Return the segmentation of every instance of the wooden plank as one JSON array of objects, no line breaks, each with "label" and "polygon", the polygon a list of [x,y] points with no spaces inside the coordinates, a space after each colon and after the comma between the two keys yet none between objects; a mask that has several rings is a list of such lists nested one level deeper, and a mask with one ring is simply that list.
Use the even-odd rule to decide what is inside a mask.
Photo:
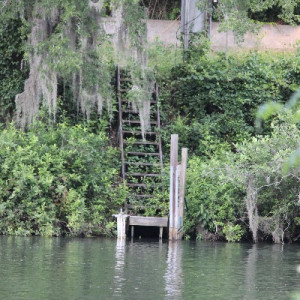
[{"label": "wooden plank", "polygon": [[121,81],[124,82],[132,82],[132,79],[130,78],[122,78]]},{"label": "wooden plank", "polygon": [[146,155],[153,156],[157,156],[161,155],[159,153],[145,152],[127,152],[127,154],[131,155],[144,156],[148,156]]},{"label": "wooden plank", "polygon": [[151,205],[141,205],[127,204],[127,208],[130,209],[148,209],[150,208],[155,209],[155,207]]},{"label": "wooden plank", "polygon": [[125,164],[130,165],[135,165],[140,166],[138,165],[143,166],[161,166],[157,163],[152,163],[136,162],[125,162]]},{"label": "wooden plank", "polygon": [[[122,100],[121,98],[122,102],[129,103],[133,102],[127,99],[122,98]],[[157,101],[150,100],[150,102],[149,100],[150,104],[157,104]]]},{"label": "wooden plank", "polygon": [[[124,129],[123,133],[126,134],[141,135],[142,135],[142,132],[140,131],[127,131],[127,130],[125,131]],[[145,135],[156,135],[159,133],[155,132],[145,132]]]},{"label": "wooden plank", "polygon": [[124,111],[123,109],[123,113],[128,113],[135,114],[139,114],[139,111],[137,111],[125,109]]},{"label": "wooden plank", "polygon": [[[135,114],[139,114],[139,112],[137,111],[135,111],[131,109],[125,109],[124,108],[123,113]],[[149,113],[155,115],[156,113],[156,111],[152,110],[154,111]]]},{"label": "wooden plank", "polygon": [[137,177],[135,176],[140,177],[159,177],[163,176],[160,174],[155,174],[143,173],[126,173],[127,176],[132,176]]},{"label": "wooden plank", "polygon": [[134,216],[130,216],[129,221],[129,225],[142,226],[164,227],[168,227],[168,218],[166,217],[150,217]]},{"label": "wooden plank", "polygon": [[127,186],[132,187],[151,187],[151,185],[144,184],[134,183],[127,183]]},{"label": "wooden plank", "polygon": [[[131,144],[138,145],[154,145],[158,146],[160,145],[156,142],[144,141],[137,141],[139,142],[134,142]],[[129,143],[126,141],[125,139],[125,143]],[[132,143],[130,142],[129,142],[130,144]]]},{"label": "wooden plank", "polygon": [[[123,123],[132,124],[140,124],[141,123],[140,120],[123,120]],[[158,123],[155,121],[150,121],[149,123],[152,125],[156,125]]]},{"label": "wooden plank", "polygon": [[[133,196],[137,198],[153,198],[153,195],[147,194],[130,194],[130,196]],[[146,207],[153,207],[151,206],[146,206],[136,205],[136,206],[145,208]]]}]

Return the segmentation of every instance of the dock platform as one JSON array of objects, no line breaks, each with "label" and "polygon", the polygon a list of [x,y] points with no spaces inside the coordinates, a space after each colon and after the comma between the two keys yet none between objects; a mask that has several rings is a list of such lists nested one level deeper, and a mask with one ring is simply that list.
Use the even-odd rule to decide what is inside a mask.
[{"label": "dock platform", "polygon": [[166,227],[168,227],[168,217],[154,217],[136,216],[129,216],[129,220],[128,225],[131,226],[131,236],[133,239],[134,235],[134,226],[144,226],[159,227],[159,239],[162,239],[163,232],[163,228]]}]

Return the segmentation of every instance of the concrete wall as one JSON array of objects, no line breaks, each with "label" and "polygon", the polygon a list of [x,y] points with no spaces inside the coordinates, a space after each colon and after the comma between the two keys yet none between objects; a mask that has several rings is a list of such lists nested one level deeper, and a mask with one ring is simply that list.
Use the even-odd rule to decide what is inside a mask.
[{"label": "concrete wall", "polygon": [[[289,51],[295,49],[295,45],[300,39],[300,26],[293,27],[288,25],[273,25],[265,24],[262,28],[258,35],[248,33],[245,37],[245,42],[239,46],[236,45],[234,41],[234,37],[232,33],[228,33],[228,47],[231,49],[239,49],[237,48],[246,49],[273,50],[278,51]],[[226,33],[218,33],[219,23],[214,23],[212,33],[212,42],[213,48],[218,50],[222,50],[226,48]]]},{"label": "concrete wall", "polygon": [[[230,31],[226,36],[226,33],[218,33],[219,23],[213,23],[212,28],[211,40],[212,42],[212,48],[216,50],[226,50],[226,37],[228,40],[228,49],[253,49],[264,50],[287,51],[295,50],[295,45],[300,39],[300,26],[278,25],[264,25],[258,35],[248,34],[246,35],[244,44],[238,45],[235,44],[233,35]],[[148,41],[151,42],[157,39],[168,45],[181,45],[178,39],[180,36],[180,29],[179,31],[180,21],[156,20],[147,20],[148,34]],[[107,18],[105,21],[105,28],[107,32],[111,34],[115,32],[115,26],[113,18]]]}]

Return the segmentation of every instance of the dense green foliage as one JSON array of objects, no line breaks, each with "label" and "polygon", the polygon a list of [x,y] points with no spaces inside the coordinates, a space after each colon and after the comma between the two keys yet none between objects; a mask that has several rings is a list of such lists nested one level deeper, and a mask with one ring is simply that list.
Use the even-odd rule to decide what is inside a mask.
[{"label": "dense green foliage", "polygon": [[22,70],[21,67],[21,62],[23,58],[24,44],[24,37],[20,20],[12,19],[8,21],[0,20],[0,122],[6,122],[11,118],[15,107],[14,99],[16,94],[22,91],[27,69],[24,65]]},{"label": "dense green foliage", "polygon": [[[225,149],[235,151],[235,144],[247,140],[257,133],[255,126],[256,111],[260,104],[271,101],[286,102],[300,84],[300,55],[250,52],[240,54],[234,53],[229,55],[227,60],[222,53],[212,55],[208,54],[193,57],[190,62],[177,65],[173,68],[169,75],[161,79],[163,104],[163,119],[165,123],[165,139],[168,140],[168,131],[179,132],[181,143],[189,148],[194,154],[209,157],[218,150]],[[263,131],[268,133],[268,125]]]},{"label": "dense green foliage", "polygon": [[[299,205],[299,166],[295,162],[300,157],[299,150],[293,154],[299,143],[299,108],[293,103],[293,114],[286,112],[284,105],[300,86],[300,52],[282,54],[252,52],[224,54],[210,52],[209,43],[201,37],[194,37],[190,50],[186,53],[184,63],[182,51],[157,43],[148,47],[149,66],[156,70],[156,79],[159,85],[165,165],[168,166],[169,141],[171,133],[179,133],[180,146],[189,147],[190,157],[187,188],[186,237],[195,236],[210,239],[225,239],[229,241],[271,239],[275,242],[296,241],[300,234]],[[120,154],[113,145],[117,144],[117,110],[114,100],[115,59],[111,42],[90,17],[91,12],[80,0],[64,1],[44,0],[40,3],[33,1],[36,5],[45,6],[44,14],[54,2],[60,10],[59,18],[51,26],[53,32],[35,49],[37,53],[42,53],[52,71],[57,72],[58,88],[57,125],[51,123],[45,115],[40,115],[37,121],[25,131],[21,131],[9,122],[15,114],[15,96],[22,91],[28,70],[23,62],[33,50],[24,46],[29,33],[31,13],[29,2],[10,0],[0,19],[0,121],[2,125],[0,132],[0,234],[37,235],[71,235],[114,234],[114,224],[111,218],[128,199],[135,204],[119,177],[120,167]],[[109,125],[99,122],[93,101],[88,101],[83,111],[92,121],[88,123],[83,122],[78,107],[83,104],[78,97],[75,102],[71,82],[74,74],[82,77],[77,82],[91,92],[99,88],[107,99],[110,121]],[[123,21],[131,28],[131,45],[143,53],[142,37],[145,32],[137,21],[144,12],[137,0],[133,0],[125,4],[126,16]],[[164,188],[157,188],[143,210],[146,215],[166,215],[168,198],[168,175],[164,179]],[[132,97],[148,98],[154,78],[153,71],[142,72],[136,62],[131,64],[134,85],[139,86],[134,80],[142,82],[145,89],[137,89]],[[270,103],[261,109],[269,117],[280,110],[280,116],[274,120],[265,119],[260,129],[255,128],[257,108],[264,103]],[[283,19],[295,14],[282,1],[276,1]],[[176,5],[168,5],[163,1],[166,5],[164,14],[176,19]],[[66,23],[74,30],[76,43],[72,46]],[[153,9],[153,17],[159,13],[153,1],[143,1]],[[92,45],[92,49],[82,47],[84,38]],[[253,7],[252,13],[258,14],[263,12]],[[264,9],[270,9],[270,1],[266,1]],[[25,14],[21,15],[21,4],[25,5]],[[238,25],[241,20],[237,18],[232,24]],[[224,10],[218,16],[224,21]],[[295,15],[289,22],[298,21]],[[233,1],[222,1],[230,6]],[[253,6],[258,1],[249,1]]]},{"label": "dense green foliage", "polygon": [[[299,144],[300,129],[295,125],[299,120],[299,110],[297,110],[297,95],[287,102],[300,85],[300,67],[299,52],[290,54],[249,52],[245,53],[231,53],[227,60],[224,54],[208,54],[202,46],[202,51],[191,49],[190,60],[182,64],[172,60],[174,64],[167,73],[164,66],[164,76],[160,77],[161,93],[163,109],[163,134],[165,145],[165,152],[168,153],[169,137],[170,132],[180,134],[180,146],[188,147],[191,155],[188,175],[187,194],[188,210],[186,214],[186,234],[200,238],[211,239],[225,239],[229,241],[236,241],[242,239],[270,239],[278,243],[284,240],[295,241],[299,234],[299,206],[298,201],[299,169],[289,171],[291,167],[299,168],[299,149],[295,152]],[[280,121],[273,123],[266,119],[286,107],[287,111],[293,106],[293,114],[289,113],[289,117],[280,116]],[[265,115],[263,127],[257,128],[257,108],[264,103],[271,103],[260,110],[260,115]],[[254,236],[252,231],[253,223],[249,218],[252,213],[257,214],[257,228]],[[254,198],[254,211],[249,211],[246,200]],[[249,192],[249,182],[252,177],[255,183],[252,187],[253,195]],[[158,57],[161,51],[158,47]]]},{"label": "dense green foliage", "polygon": [[[253,231],[249,220],[251,214],[257,214],[252,218],[257,218],[257,227],[258,239],[272,239],[277,243],[287,239],[291,241],[297,240],[300,231],[299,206],[299,168],[295,167],[284,172],[284,167],[290,155],[300,142],[300,129],[294,124],[290,124],[286,121],[290,116],[280,119],[272,125],[272,135],[265,137],[259,136],[237,146],[237,153],[226,152],[215,156],[206,163],[198,157],[191,158],[188,174],[189,185],[188,183],[187,198],[189,203],[188,220],[188,230],[193,231],[197,225],[200,233],[206,230],[214,233],[213,239],[225,234],[227,241],[234,238],[238,240],[243,236],[239,233],[246,233],[249,228]],[[249,208],[248,203],[253,204],[253,208]],[[239,226],[234,233],[234,226]],[[197,185],[191,184],[197,181]]]},{"label": "dense green foliage", "polygon": [[113,234],[114,225],[111,221],[112,215],[124,201],[127,195],[124,186],[118,182],[119,167],[120,165],[119,154],[117,150],[108,146],[108,138],[100,126],[96,134],[86,125],[70,126],[66,123],[61,123],[54,126],[48,126],[38,122],[26,133],[16,129],[13,124],[0,132],[0,163],[1,167],[0,180],[0,233],[5,234],[30,235],[30,234],[46,236],[68,234],[74,235],[85,234]]}]

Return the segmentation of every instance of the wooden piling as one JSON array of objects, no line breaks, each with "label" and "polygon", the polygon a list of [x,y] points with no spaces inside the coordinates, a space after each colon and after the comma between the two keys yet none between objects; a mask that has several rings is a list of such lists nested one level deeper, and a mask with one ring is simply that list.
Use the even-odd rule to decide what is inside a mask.
[{"label": "wooden piling", "polygon": [[160,227],[159,230],[159,238],[161,241],[163,234],[163,227]]},{"label": "wooden piling", "polygon": [[126,239],[126,232],[127,222],[129,215],[123,213],[121,209],[121,212],[117,215],[112,215],[117,218],[117,235],[118,239]]},{"label": "wooden piling", "polygon": [[176,236],[172,239],[177,239],[177,235],[179,227],[178,228],[179,218],[179,209],[178,211],[179,205],[179,181],[180,175],[181,165],[177,165],[176,169],[176,173],[175,190],[176,190],[175,197],[175,213],[174,218],[175,230],[174,235]]},{"label": "wooden piling", "polygon": [[176,229],[175,219],[176,199],[176,174],[178,162],[178,135],[176,134],[172,134],[171,137],[170,161],[170,191],[169,212],[169,239],[172,240],[177,238]]},{"label": "wooden piling", "polygon": [[179,190],[179,199],[178,216],[178,220],[177,231],[178,229],[177,235],[177,239],[182,239],[183,229],[184,208],[185,191],[186,181],[187,157],[188,159],[188,149],[186,148],[182,148],[181,161],[180,179]]}]

